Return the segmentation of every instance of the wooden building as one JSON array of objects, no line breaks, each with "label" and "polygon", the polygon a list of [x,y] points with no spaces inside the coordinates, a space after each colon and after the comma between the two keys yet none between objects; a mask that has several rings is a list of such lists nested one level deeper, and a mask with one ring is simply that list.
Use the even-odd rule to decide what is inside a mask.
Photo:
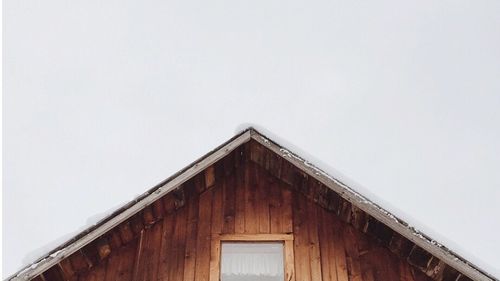
[{"label": "wooden building", "polygon": [[58,281],[62,280],[95,281],[124,280],[162,280],[211,281],[220,280],[224,245],[240,245],[278,245],[282,268],[279,279],[290,281],[393,281],[414,281],[441,280],[445,281],[492,280],[496,279],[424,234],[419,232],[397,217],[290,151],[253,129],[249,128],[93,226],[51,252],[32,265],[20,271],[8,279],[16,280]]}]

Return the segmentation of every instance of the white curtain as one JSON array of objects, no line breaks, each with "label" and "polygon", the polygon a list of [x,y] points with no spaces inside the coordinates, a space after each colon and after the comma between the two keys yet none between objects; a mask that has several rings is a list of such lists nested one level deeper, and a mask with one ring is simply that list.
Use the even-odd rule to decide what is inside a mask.
[{"label": "white curtain", "polygon": [[283,243],[255,242],[250,243],[246,242],[222,243],[221,260],[221,271],[222,281],[245,280],[284,280],[283,249]]}]

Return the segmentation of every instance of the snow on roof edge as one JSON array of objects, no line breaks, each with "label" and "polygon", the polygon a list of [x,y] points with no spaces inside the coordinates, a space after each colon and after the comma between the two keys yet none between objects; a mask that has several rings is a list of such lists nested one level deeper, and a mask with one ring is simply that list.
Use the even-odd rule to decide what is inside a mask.
[{"label": "snow on roof edge", "polygon": [[66,249],[98,228],[141,201],[150,195],[157,192],[168,183],[172,181],[179,176],[193,167],[195,167],[202,161],[235,141],[241,137],[246,133],[252,130],[252,128],[248,128],[239,132],[226,141],[189,164],[180,170],[133,199],[120,207],[116,208],[112,212],[96,222],[92,221],[90,225],[82,226],[83,230],[57,246],[46,251],[46,254],[42,255],[34,261],[26,265],[3,280],[26,280],[19,277],[26,276],[29,272],[37,269],[40,264],[59,258],[66,252]]},{"label": "snow on roof edge", "polygon": [[[452,257],[455,262],[461,262],[468,266],[475,271],[491,280],[500,280],[494,276],[490,272],[497,274],[497,270],[481,262],[470,254],[465,258],[463,254],[459,254],[446,245],[457,245],[450,241],[442,242],[437,242],[447,240],[435,233],[416,220],[394,207],[388,202],[378,197],[360,184],[354,181],[335,169],[305,152],[296,146],[284,140],[278,136],[259,125],[247,123],[244,123],[237,127],[236,132],[249,129],[257,134],[262,139],[264,143],[270,142],[279,147],[283,157],[293,158],[298,161],[303,163],[303,165],[314,170],[316,175],[325,177],[335,182],[351,194],[360,199],[360,202],[374,206],[378,211],[411,231],[413,235],[423,242],[427,243],[445,252]],[[431,237],[438,237],[442,239],[435,239]],[[459,246],[453,248],[459,249]],[[467,252],[462,249],[461,252]],[[470,262],[473,258],[474,262]],[[400,232],[395,229],[396,232]],[[431,233],[431,235],[426,234]]]}]

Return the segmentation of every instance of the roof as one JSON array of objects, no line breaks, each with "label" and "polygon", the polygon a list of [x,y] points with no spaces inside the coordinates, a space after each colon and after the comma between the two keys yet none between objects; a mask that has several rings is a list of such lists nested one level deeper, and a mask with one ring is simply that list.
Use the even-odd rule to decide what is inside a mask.
[{"label": "roof", "polygon": [[34,263],[24,268],[7,279],[16,280],[25,280],[36,276],[83,247],[132,216],[166,194],[176,189],[192,177],[223,158],[241,145],[252,140],[260,144],[289,162],[294,166],[315,179],[339,195],[345,200],[355,206],[426,251],[473,280],[497,280],[497,279],[437,241],[413,227],[408,223],[352,188],[337,177],[327,173],[302,157],[272,140],[252,127],[248,127],[229,140],[170,177],[160,183],[100,221],[49,252]]}]

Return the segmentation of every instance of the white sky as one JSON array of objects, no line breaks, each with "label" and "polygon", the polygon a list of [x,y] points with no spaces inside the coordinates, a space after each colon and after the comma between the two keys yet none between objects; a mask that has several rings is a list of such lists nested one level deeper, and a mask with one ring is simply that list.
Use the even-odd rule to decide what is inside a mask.
[{"label": "white sky", "polygon": [[386,205],[452,248],[500,277],[500,207],[500,1],[277,1],[273,0],[155,1],[63,1],[5,0],[4,5],[4,103],[3,278],[34,259],[29,254],[84,226],[88,218],[129,200],[172,174],[232,136],[239,124],[249,122],[258,124],[359,183]]}]

